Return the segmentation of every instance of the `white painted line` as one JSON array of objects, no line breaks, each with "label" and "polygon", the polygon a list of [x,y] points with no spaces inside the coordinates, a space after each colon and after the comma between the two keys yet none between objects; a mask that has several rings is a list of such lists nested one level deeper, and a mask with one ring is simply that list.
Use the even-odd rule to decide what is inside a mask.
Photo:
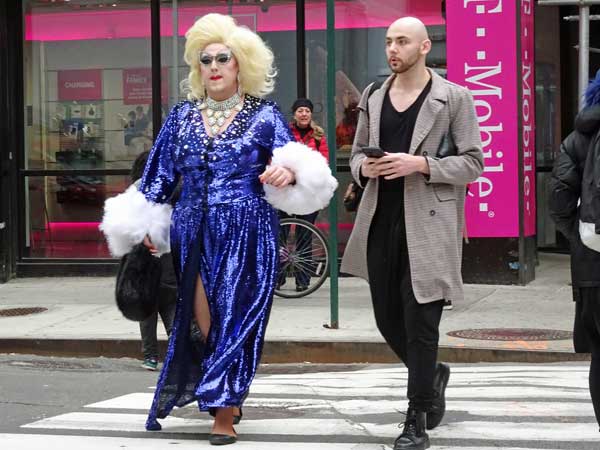
[{"label": "white painted line", "polygon": [[[204,439],[181,440],[175,439],[142,438],[103,437],[81,436],[42,435],[7,434],[0,434],[0,441],[6,450],[36,450],[50,448],[54,448],[62,450],[121,450],[164,450],[169,447],[178,450],[192,450],[214,448]],[[235,445],[235,449],[254,450],[340,450],[382,450],[382,445],[375,444],[321,443],[312,442],[308,443],[244,441],[242,435]],[[493,450],[509,450],[497,448]],[[434,446],[430,450],[437,450]]]},{"label": "white painted line", "polygon": [[[447,411],[459,411],[481,416],[540,417],[595,417],[591,402],[553,402],[545,401],[536,402],[483,400],[479,401],[465,401],[449,400],[447,404]],[[245,402],[245,407],[266,408],[274,408],[282,410],[301,411],[318,410],[320,414],[342,415],[381,414],[393,413],[406,410],[408,402],[404,399],[392,400],[329,400],[310,398],[281,398],[271,397],[263,398],[251,395]],[[90,408],[109,409],[122,409],[148,411],[152,401],[152,394],[135,393],[85,406]],[[196,403],[187,406],[196,408]],[[252,417],[245,416],[251,420]]]},{"label": "white painted line", "polygon": [[[266,435],[277,434],[307,436],[312,429],[314,435],[332,436],[341,435],[349,435],[356,436],[367,435],[362,425],[341,419],[327,419],[325,423],[322,419],[267,419],[263,420],[243,420],[235,429],[240,434],[251,434]],[[22,428],[39,429],[84,430],[122,432],[143,432],[147,415],[140,414],[98,413],[68,413],[21,426]],[[209,433],[213,423],[213,419],[186,419],[170,416],[160,421],[163,432],[172,433]]]},{"label": "white painted line", "polygon": [[[476,386],[454,387],[450,384],[446,391],[446,398],[496,398],[500,399],[509,398],[534,398],[589,399],[589,393],[588,389],[572,388],[568,390],[562,390],[557,388],[528,386],[492,386],[486,387]],[[343,397],[358,397],[363,398],[376,397],[405,398],[405,391],[398,386],[386,388],[381,387],[361,388],[350,386],[335,388],[326,388],[297,385],[257,384],[251,387],[251,395],[279,395],[296,396],[300,395],[316,397],[320,396]]]},{"label": "white painted line", "polygon": [[[446,391],[446,398],[451,399],[462,399],[466,398],[481,399],[531,398],[536,399],[574,399],[589,400],[589,390],[584,386],[571,387],[519,386],[508,384],[504,385],[480,386],[457,386],[450,384]],[[275,395],[291,397],[306,396],[308,400],[323,396],[346,399],[356,397],[362,398],[385,397],[396,399],[405,399],[405,385],[398,385],[387,387],[364,387],[348,386],[339,388],[295,385],[267,384],[256,384],[251,388],[250,397],[255,398]],[[88,405],[90,407],[125,409],[125,405],[135,405],[134,409],[147,409],[153,395],[148,393],[137,393],[124,396],[122,401],[113,399]]]},{"label": "white painted line", "polygon": [[[460,373],[451,375],[450,384],[454,387],[469,386],[473,384],[490,386],[501,385],[554,386],[581,388],[588,389],[588,375],[570,374],[544,374],[537,376],[518,376],[512,373],[492,375],[476,375]],[[253,386],[262,385],[300,385],[308,387],[355,388],[363,388],[386,387],[395,388],[408,385],[405,377],[400,378],[384,377],[373,377],[364,375],[360,377],[336,378],[320,378],[258,379],[254,380]]]},{"label": "white painted line", "polygon": [[133,393],[95,403],[84,406],[87,408],[119,409],[131,409],[149,410],[154,396],[154,393]]},{"label": "white painted line", "polygon": [[[500,373],[513,372],[519,376],[523,375],[545,373],[567,373],[571,374],[581,372],[586,374],[589,373],[589,365],[571,365],[543,366],[529,365],[517,366],[507,365],[485,366],[472,365],[466,366],[456,366],[449,364],[453,373],[465,373],[469,374],[492,373]],[[387,368],[369,368],[352,371],[328,372],[320,372],[304,374],[274,374],[261,376],[262,379],[309,378],[333,378],[350,375],[359,376],[378,374],[388,374],[407,375],[407,369],[399,364],[397,367]]]},{"label": "white painted line", "polygon": [[[476,440],[480,439],[493,440],[501,442],[506,440],[515,441],[523,441],[596,442],[600,443],[600,436],[597,423],[565,423],[521,422],[517,423],[507,422],[469,421],[443,424],[434,430],[428,431],[431,440],[435,442],[436,437],[447,439],[460,439],[460,442],[469,445],[468,440]],[[372,435],[391,438],[398,436],[398,428],[393,425],[384,425],[369,423],[362,424]]]},{"label": "white painted line", "polygon": [[[433,439],[437,436],[447,439],[459,439],[463,441],[471,439],[519,440],[530,441],[591,441],[600,442],[597,424],[559,423],[470,421],[445,424],[430,432]],[[398,433],[397,424],[360,423],[337,419],[267,419],[263,420],[244,420],[236,428],[239,434],[268,435],[276,434],[302,436],[318,435],[323,436],[337,436],[342,435],[357,436],[372,435],[384,437],[396,437]],[[145,415],[129,414],[69,413],[22,426],[29,429],[80,430],[123,432],[139,432],[144,430]],[[188,419],[170,417],[161,421],[164,433],[209,433],[213,420]]]}]

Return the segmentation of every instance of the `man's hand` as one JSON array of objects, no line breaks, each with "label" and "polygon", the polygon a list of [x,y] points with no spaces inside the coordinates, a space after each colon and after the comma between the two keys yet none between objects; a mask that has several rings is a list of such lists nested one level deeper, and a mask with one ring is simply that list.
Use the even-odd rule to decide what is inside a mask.
[{"label": "man's hand", "polygon": [[409,175],[417,172],[425,174],[429,174],[429,166],[425,157],[401,153],[389,153],[385,156],[377,159],[375,165],[379,175],[384,176],[385,180],[390,180]]},{"label": "man's hand", "polygon": [[264,184],[269,184],[275,187],[280,188],[284,187],[290,184],[294,183],[295,179],[294,173],[289,169],[282,166],[270,166],[259,176],[259,180]]},{"label": "man's hand", "polygon": [[379,158],[366,157],[363,161],[361,167],[361,173],[363,177],[370,178],[376,178],[381,174],[376,164]]}]

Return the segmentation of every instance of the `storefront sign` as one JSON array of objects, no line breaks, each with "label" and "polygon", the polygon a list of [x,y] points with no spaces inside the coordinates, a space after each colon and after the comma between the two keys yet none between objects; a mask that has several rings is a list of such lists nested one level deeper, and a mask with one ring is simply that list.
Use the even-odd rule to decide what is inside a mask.
[{"label": "storefront sign", "polygon": [[521,142],[523,154],[523,198],[522,202],[524,233],[525,236],[531,236],[536,234],[536,209],[535,186],[535,75],[534,71],[535,63],[534,50],[535,46],[534,33],[534,0],[521,0],[521,64],[522,70],[521,77],[521,111],[522,133]]},{"label": "storefront sign", "polygon": [[[152,76],[151,69],[147,68],[136,68],[134,69],[124,69],[122,77],[123,89],[123,103],[126,105],[139,105],[152,103]],[[164,68],[161,73],[161,90],[163,101],[167,101],[168,87],[168,72]]]},{"label": "storefront sign", "polygon": [[102,70],[92,69],[94,70],[70,70],[58,71],[58,101],[102,100]]},{"label": "storefront sign", "polygon": [[[485,170],[477,181],[470,185],[466,207],[467,226],[469,237],[519,237],[519,156],[518,115],[520,103],[517,90],[518,83],[517,56],[517,29],[516,2],[499,0],[458,0],[447,3],[447,32],[448,78],[470,90],[473,96],[483,144]],[[528,77],[529,86],[533,87],[533,78]],[[529,118],[533,124],[532,112],[528,111]]]}]

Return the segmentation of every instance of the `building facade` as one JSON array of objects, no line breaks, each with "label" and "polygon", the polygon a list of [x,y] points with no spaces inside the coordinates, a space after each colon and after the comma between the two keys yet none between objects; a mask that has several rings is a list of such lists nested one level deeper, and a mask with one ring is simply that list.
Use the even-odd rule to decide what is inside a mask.
[{"label": "building facade", "polygon": [[[471,89],[475,97],[486,157],[486,173],[468,189],[467,208],[469,243],[465,245],[464,278],[470,282],[525,283],[533,279],[537,250],[566,248],[547,215],[545,186],[561,139],[569,130],[577,105],[576,24],[561,19],[574,11],[567,7],[536,7],[534,0],[470,0],[447,2],[440,0],[355,0],[335,2],[335,28],[327,30],[327,1],[245,0],[211,1],[200,0],[6,0],[0,3],[0,113],[0,126],[0,280],[15,276],[113,273],[116,265],[98,228],[104,200],[124,190],[129,183],[128,171],[135,156],[151,147],[155,135],[170,107],[182,98],[179,85],[188,72],[183,60],[184,34],[197,18],[211,11],[229,14],[261,35],[274,50],[279,76],[273,98],[287,114],[296,96],[307,96],[315,102],[315,120],[327,130],[342,190],[350,180],[348,160],[356,119],[356,105],[364,86],[389,74],[384,52],[384,37],[387,26],[396,18],[406,15],[420,17],[428,27],[434,45],[427,64],[439,73]],[[344,211],[338,194],[338,248],[341,255],[352,227],[353,215]],[[327,85],[328,32],[335,31],[335,84]],[[325,212],[317,222],[326,230],[329,226]],[[334,96],[335,110],[327,110],[328,96]],[[592,57],[590,67],[593,73],[599,62]],[[326,129],[331,116],[336,129]]]}]

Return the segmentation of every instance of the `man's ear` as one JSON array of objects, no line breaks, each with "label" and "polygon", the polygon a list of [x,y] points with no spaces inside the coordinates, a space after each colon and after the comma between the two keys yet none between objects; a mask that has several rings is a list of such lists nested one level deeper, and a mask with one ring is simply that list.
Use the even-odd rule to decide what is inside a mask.
[{"label": "man's ear", "polygon": [[422,41],[421,46],[421,53],[423,54],[427,54],[431,51],[432,45],[431,41],[429,39],[425,39],[427,40]]}]

